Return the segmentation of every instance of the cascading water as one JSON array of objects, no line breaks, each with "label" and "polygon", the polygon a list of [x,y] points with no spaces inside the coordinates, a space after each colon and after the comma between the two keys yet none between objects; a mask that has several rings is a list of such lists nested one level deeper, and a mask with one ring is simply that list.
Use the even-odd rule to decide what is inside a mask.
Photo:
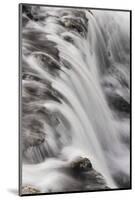
[{"label": "cascading water", "polygon": [[[54,192],[84,190],[103,189],[107,187],[113,188],[124,187],[129,187],[130,175],[130,132],[129,128],[130,100],[130,71],[129,18],[129,13],[116,12],[106,11],[86,10],[66,8],[54,8],[35,6],[24,6],[22,14],[22,98],[22,152],[23,156],[22,181],[23,186],[31,185],[39,189],[40,192]],[[78,157],[89,159],[95,172],[86,173],[83,178],[77,178],[70,168]],[[104,181],[98,181],[99,172],[102,174]]]}]

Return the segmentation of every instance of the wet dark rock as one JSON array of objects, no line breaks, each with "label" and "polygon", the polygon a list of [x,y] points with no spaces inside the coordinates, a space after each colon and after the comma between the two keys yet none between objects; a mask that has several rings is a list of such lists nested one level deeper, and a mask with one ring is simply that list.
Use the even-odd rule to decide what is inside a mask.
[{"label": "wet dark rock", "polygon": [[68,69],[72,69],[72,66],[70,62],[62,58],[61,59],[60,61],[62,65],[63,66]]},{"label": "wet dark rock", "polygon": [[92,170],[88,172],[83,175],[84,185],[83,190],[103,190],[110,189],[107,184],[104,178],[100,173],[93,169]]},{"label": "wet dark rock", "polygon": [[118,95],[111,95],[107,97],[108,99],[108,100],[110,107],[111,107],[116,110],[123,113],[130,114],[130,105],[125,99]]},{"label": "wet dark rock", "polygon": [[31,6],[29,5],[22,5],[22,13],[26,13],[27,14],[31,13]]},{"label": "wet dark rock", "polygon": [[24,5],[22,7],[22,13],[25,13],[26,15],[29,19],[37,22],[38,21],[43,21],[45,18],[46,17],[39,14],[38,13],[38,12],[40,8],[38,6],[34,6]]},{"label": "wet dark rock", "polygon": [[54,76],[58,76],[59,74],[59,70],[61,70],[61,66],[60,65],[57,61],[57,60],[52,57],[51,55],[45,54],[41,54],[37,53],[39,54],[34,54],[35,59],[36,58],[43,68],[45,70],[50,73],[50,74]]},{"label": "wet dark rock", "polygon": [[23,73],[22,75],[22,79],[25,80],[32,80],[40,82],[42,81],[42,79],[38,77],[38,76],[31,73],[26,72],[28,73]]},{"label": "wet dark rock", "polygon": [[45,33],[34,29],[27,29],[27,31],[23,33],[23,38],[26,39],[26,40],[29,44],[29,46],[27,46],[27,50],[31,52],[35,52],[34,51],[38,52],[42,52],[46,53],[50,55],[55,59],[58,61],[59,59],[59,51],[57,47],[56,48],[56,43],[47,39]]},{"label": "wet dark rock", "polygon": [[64,36],[64,40],[65,40],[70,43],[73,44],[74,44],[74,43],[73,39],[69,36]]},{"label": "wet dark rock", "polygon": [[88,8],[88,12],[92,15],[94,15],[92,11],[89,9]]},{"label": "wet dark rock", "polygon": [[[128,78],[127,78],[125,74],[129,73],[129,70],[128,72],[126,68],[127,68],[129,67],[124,68],[126,67],[123,65],[118,64],[120,65],[116,66],[118,65],[114,66],[116,65],[111,65],[107,73],[107,74],[112,76],[115,80],[119,81],[119,84],[124,88],[129,88],[130,86],[130,82]],[[125,72],[127,73],[122,73]],[[123,72],[122,70],[123,68]],[[129,75],[130,77],[130,74]]]},{"label": "wet dark rock", "polygon": [[[24,161],[28,163],[38,163],[43,162],[46,158],[56,156],[56,152],[53,152],[53,148],[49,145],[48,141],[48,137],[54,137],[53,140],[56,141],[57,148],[61,148],[61,144],[59,140],[59,133],[55,132],[55,131],[55,129],[58,125],[60,123],[57,114],[53,113],[52,113],[44,107],[43,107],[39,105],[37,106],[33,104],[26,104],[24,107],[23,111],[22,136],[22,149]],[[55,133],[54,134],[53,136],[49,136],[47,131],[46,128],[46,123],[48,127],[49,126],[53,127],[53,129]],[[25,110],[25,115],[24,113]]]},{"label": "wet dark rock", "polygon": [[69,166],[64,172],[65,173],[67,173],[77,181],[78,181],[79,184],[75,190],[88,191],[94,190],[109,189],[109,188],[103,176],[93,168],[92,164],[88,158],[79,157],[72,161]]},{"label": "wet dark rock", "polygon": [[74,161],[71,163],[70,167],[74,170],[79,172],[80,170],[80,172],[87,171],[91,170],[92,169],[92,165],[89,159],[88,158],[84,158],[80,157],[78,158]]},{"label": "wet dark rock", "polygon": [[50,89],[48,85],[46,85],[39,83],[27,82],[29,83],[24,83],[23,86],[23,91],[22,93],[23,101],[26,103],[37,101],[47,100],[51,99],[50,100],[58,101],[56,102],[61,103],[61,98],[54,89],[50,86]]},{"label": "wet dark rock", "polygon": [[22,128],[24,149],[26,149],[30,147],[31,146],[35,146],[39,145],[45,141],[45,136],[46,134],[44,130],[43,123],[35,118],[33,115],[29,115],[24,118],[23,117],[23,121]]},{"label": "wet dark rock", "polygon": [[62,22],[61,20],[61,25],[62,25],[66,28],[71,31],[74,31],[78,33],[83,37],[86,37],[87,29],[87,25],[86,24],[82,24],[84,23],[79,19],[75,19],[77,18],[73,19],[75,18],[64,18]]},{"label": "wet dark rock", "polygon": [[[78,9],[74,10],[76,9],[64,9],[64,12],[63,10],[61,11],[60,12],[61,19],[59,20],[59,24],[65,28],[69,31],[74,31],[74,32],[79,34],[83,37],[86,37],[87,33],[87,31],[88,19],[87,19],[84,11]],[[71,42],[70,39],[69,41]]]}]

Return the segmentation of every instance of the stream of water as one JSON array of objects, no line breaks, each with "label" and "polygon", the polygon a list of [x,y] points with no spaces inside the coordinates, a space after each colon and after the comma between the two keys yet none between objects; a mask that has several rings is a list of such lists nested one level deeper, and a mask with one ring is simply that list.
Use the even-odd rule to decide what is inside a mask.
[{"label": "stream of water", "polygon": [[129,12],[93,10],[65,8],[56,8],[32,6],[30,16],[28,8],[22,14],[23,25],[22,30],[22,129],[22,150],[23,154],[22,169],[22,185],[31,185],[36,187],[42,192],[49,192],[70,191],[75,184],[78,189],[80,185],[75,178],[68,174],[63,172],[61,169],[67,166],[79,156],[88,158],[91,162],[94,169],[101,173],[107,183],[108,187],[113,188],[123,187],[124,183],[118,184],[119,175],[127,184],[130,176],[130,76],[130,25]]}]

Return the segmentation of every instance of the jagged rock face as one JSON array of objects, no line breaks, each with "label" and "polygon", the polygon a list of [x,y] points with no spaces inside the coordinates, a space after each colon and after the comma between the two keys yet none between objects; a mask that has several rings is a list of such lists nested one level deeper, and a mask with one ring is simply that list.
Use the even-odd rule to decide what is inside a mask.
[{"label": "jagged rock face", "polygon": [[84,158],[80,157],[79,158],[72,162],[71,164],[71,168],[73,168],[73,170],[77,171],[77,174],[80,170],[80,172],[83,171],[88,171],[92,169],[92,165],[89,159],[88,158]]},{"label": "jagged rock face", "polygon": [[83,184],[81,187],[82,190],[92,190],[109,189],[105,180],[103,176],[93,168],[91,163],[89,159],[87,158],[80,157],[76,159],[70,164],[70,167],[73,171],[73,177],[74,175],[76,179],[80,180]]},{"label": "jagged rock face", "polygon": [[55,8],[23,5],[22,8],[22,77],[22,120],[21,129],[23,168],[22,194],[27,194],[55,192],[83,191],[102,190],[112,188],[126,188],[130,186],[129,163],[129,154],[130,142],[129,129],[130,105],[130,68],[129,70],[130,52],[129,43],[127,34],[122,32],[121,20],[112,14],[108,15],[105,11],[103,16],[95,10],[85,9]]}]

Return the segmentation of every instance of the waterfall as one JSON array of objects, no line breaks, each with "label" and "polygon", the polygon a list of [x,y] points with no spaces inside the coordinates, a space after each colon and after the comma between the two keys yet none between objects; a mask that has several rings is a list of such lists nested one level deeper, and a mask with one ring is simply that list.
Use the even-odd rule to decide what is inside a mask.
[{"label": "waterfall", "polygon": [[82,187],[83,181],[77,181],[74,176],[64,171],[77,157],[86,157],[91,161],[93,168],[103,176],[108,188],[119,188],[119,181],[117,177],[120,173],[126,180],[126,184],[129,180],[130,174],[130,144],[129,140],[130,136],[130,118],[129,114],[130,102],[130,71],[129,22],[129,12],[125,13],[125,15],[121,12],[89,10],[89,9],[54,8],[38,6],[31,6],[29,9],[23,8],[22,17],[22,76],[22,150],[23,157],[22,170],[22,185],[33,185],[43,192],[70,191],[72,187],[76,189]]}]

